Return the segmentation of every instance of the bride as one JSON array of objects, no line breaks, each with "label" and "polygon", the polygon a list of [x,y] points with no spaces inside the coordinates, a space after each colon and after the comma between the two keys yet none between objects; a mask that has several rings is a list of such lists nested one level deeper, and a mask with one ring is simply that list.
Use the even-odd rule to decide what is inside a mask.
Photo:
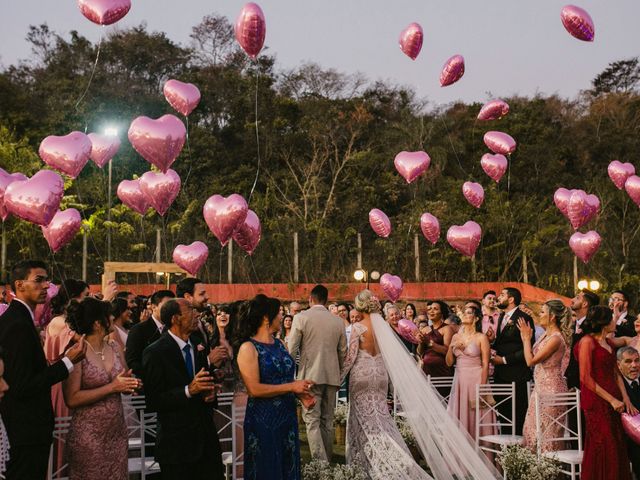
[{"label": "bride", "polygon": [[347,464],[356,463],[362,466],[371,480],[414,480],[433,479],[413,459],[389,411],[387,404],[388,381],[389,375],[397,395],[405,411],[405,415],[423,455],[436,480],[472,479],[485,480],[500,478],[498,472],[477,449],[468,434],[459,427],[455,419],[450,417],[440,402],[440,398],[399,339],[379,314],[380,306],[376,297],[368,290],[364,290],[355,297],[355,308],[362,314],[362,320],[352,326],[349,346],[342,373],[342,380],[350,373],[349,387],[350,397],[346,452]]}]

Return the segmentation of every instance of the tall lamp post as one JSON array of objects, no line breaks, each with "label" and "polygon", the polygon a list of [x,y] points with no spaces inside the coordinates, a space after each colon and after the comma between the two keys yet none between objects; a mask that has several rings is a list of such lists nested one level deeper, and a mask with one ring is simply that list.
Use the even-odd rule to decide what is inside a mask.
[{"label": "tall lamp post", "polygon": [[[107,228],[107,261],[111,261],[111,218],[112,196],[112,160],[110,159],[108,163],[108,200],[107,221],[108,223]],[[107,127],[104,131],[105,136],[118,137],[118,129],[115,127]]]},{"label": "tall lamp post", "polygon": [[366,283],[366,288],[369,289],[370,281],[371,280],[375,281],[379,280],[380,276],[380,272],[376,270],[369,272],[366,270],[360,268],[355,271],[354,272],[353,276],[355,280],[359,282]]}]

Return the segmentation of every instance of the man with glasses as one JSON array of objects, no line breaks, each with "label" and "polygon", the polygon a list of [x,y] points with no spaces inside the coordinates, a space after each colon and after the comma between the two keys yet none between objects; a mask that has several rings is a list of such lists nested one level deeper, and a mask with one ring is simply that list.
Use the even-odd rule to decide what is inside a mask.
[{"label": "man with glasses", "polygon": [[616,324],[615,337],[624,337],[622,336],[632,337],[636,336],[634,324],[635,317],[628,311],[629,302],[627,293],[622,290],[615,290],[612,294],[609,300],[609,307],[613,312],[614,317],[616,320]]},{"label": "man with glasses", "polygon": [[67,378],[74,365],[84,358],[86,350],[84,337],[68,349],[63,358],[48,366],[34,322],[34,312],[37,305],[45,303],[48,289],[50,285],[46,263],[39,261],[30,260],[20,262],[13,267],[11,273],[11,288],[16,296],[0,319],[0,347],[5,351],[5,378],[10,387],[0,404],[0,412],[6,427],[10,445],[10,459],[7,465],[6,480],[42,480],[46,477],[49,453],[54,425],[54,417],[51,399],[51,386]]}]

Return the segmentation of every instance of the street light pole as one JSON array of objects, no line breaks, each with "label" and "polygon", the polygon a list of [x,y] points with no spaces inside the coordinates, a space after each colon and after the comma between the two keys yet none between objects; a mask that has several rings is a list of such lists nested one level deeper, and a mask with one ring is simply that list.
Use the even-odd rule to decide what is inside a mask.
[{"label": "street light pole", "polygon": [[108,165],[108,200],[107,223],[108,221],[107,230],[107,260],[111,262],[111,220],[112,188],[112,160],[109,160]]}]

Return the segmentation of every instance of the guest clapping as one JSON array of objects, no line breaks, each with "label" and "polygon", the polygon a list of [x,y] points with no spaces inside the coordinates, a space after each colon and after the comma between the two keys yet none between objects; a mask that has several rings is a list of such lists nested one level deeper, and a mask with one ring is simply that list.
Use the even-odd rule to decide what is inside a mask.
[{"label": "guest clapping", "polygon": [[226,390],[232,390],[236,380],[233,365],[234,352],[230,342],[231,335],[235,327],[231,324],[231,308],[227,305],[220,305],[217,310],[216,315],[216,323],[211,340],[211,351],[209,355],[210,361],[217,369],[218,378],[223,379]]},{"label": "guest clapping", "polygon": [[[454,332],[451,326],[445,324],[445,319],[449,316],[450,312],[447,303],[437,300],[428,303],[428,317],[431,323],[430,327],[420,331],[419,343],[417,351],[418,355],[422,356],[423,362],[423,371],[428,375],[435,377],[444,377],[453,375],[453,369],[447,365],[445,358]],[[440,388],[439,393],[444,396],[448,396],[451,389],[444,388]]]}]

